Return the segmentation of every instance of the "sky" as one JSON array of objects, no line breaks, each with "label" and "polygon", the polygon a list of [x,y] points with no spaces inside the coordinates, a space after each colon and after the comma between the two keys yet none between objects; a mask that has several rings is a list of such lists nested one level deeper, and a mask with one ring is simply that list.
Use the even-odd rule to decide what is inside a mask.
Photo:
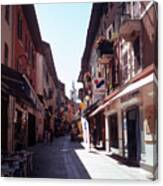
[{"label": "sky", "polygon": [[65,84],[66,88],[66,94],[70,99],[70,90],[72,87],[72,81],[76,81],[75,82],[76,89],[77,88],[81,87],[81,84],[78,84],[77,81],[80,71],[81,67],[81,59],[84,51],[86,40],[86,36],[90,18],[92,3],[66,3],[44,4],[35,4],[36,12],[41,34],[43,40],[50,43],[52,51],[54,61],[58,77]]}]

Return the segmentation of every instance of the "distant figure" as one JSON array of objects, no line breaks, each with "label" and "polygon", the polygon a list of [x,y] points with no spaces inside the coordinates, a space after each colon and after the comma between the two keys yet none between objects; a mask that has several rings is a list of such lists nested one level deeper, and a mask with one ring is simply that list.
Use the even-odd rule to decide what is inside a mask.
[{"label": "distant figure", "polygon": [[53,133],[52,129],[49,129],[48,134],[48,139],[49,143],[51,143],[52,145],[53,139]]},{"label": "distant figure", "polygon": [[44,143],[48,143],[48,130],[45,130],[44,135]]},{"label": "distant figure", "polygon": [[82,117],[81,120],[82,123],[83,137],[85,147],[89,152],[90,150],[90,139],[89,128],[89,124],[87,120],[85,119],[87,118]]}]

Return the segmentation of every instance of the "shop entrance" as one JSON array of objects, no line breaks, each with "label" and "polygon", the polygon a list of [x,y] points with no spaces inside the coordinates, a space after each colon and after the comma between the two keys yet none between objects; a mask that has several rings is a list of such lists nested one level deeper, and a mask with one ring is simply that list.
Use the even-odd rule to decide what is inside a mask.
[{"label": "shop entrance", "polygon": [[128,149],[128,159],[132,162],[138,163],[140,159],[140,137],[139,120],[139,114],[137,106],[136,108],[132,109],[127,112],[127,133]]},{"label": "shop entrance", "polygon": [[95,118],[96,132],[96,139],[97,145],[96,147],[100,149],[105,149],[105,127],[104,122],[105,124],[105,119],[103,113],[101,112],[97,114]]},{"label": "shop entrance", "polygon": [[35,116],[29,113],[28,120],[28,146],[31,146],[35,144],[36,142],[36,131],[35,120]]},{"label": "shop entrance", "polygon": [[2,97],[1,102],[1,118],[3,118],[1,121],[1,151],[2,153],[6,153],[7,151],[7,136],[8,120],[8,113],[7,115],[8,111],[8,101],[7,97]]},{"label": "shop entrance", "polygon": [[118,148],[118,127],[117,118],[117,114],[112,114],[114,115],[109,116],[109,129],[110,143],[110,147],[117,148]]}]

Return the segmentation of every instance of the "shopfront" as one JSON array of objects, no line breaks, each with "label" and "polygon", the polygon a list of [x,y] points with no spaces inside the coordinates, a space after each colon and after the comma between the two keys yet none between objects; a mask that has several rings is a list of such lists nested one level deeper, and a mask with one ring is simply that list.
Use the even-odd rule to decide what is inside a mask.
[{"label": "shopfront", "polygon": [[105,131],[106,151],[110,154],[115,154],[126,160],[129,164],[133,165],[137,165],[142,167],[152,172],[157,166],[157,129],[157,82],[154,74],[151,74],[146,77],[136,82],[129,85],[125,88],[117,93],[117,94],[102,105],[96,110],[104,110],[105,118]]}]

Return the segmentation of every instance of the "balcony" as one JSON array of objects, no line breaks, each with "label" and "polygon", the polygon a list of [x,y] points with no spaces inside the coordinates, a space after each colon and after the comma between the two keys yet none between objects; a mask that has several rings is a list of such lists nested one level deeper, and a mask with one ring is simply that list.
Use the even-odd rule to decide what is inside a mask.
[{"label": "balcony", "polygon": [[123,38],[127,41],[132,41],[140,34],[141,28],[141,20],[137,19],[127,19],[124,21],[123,22],[120,28],[120,33]]},{"label": "balcony", "polygon": [[110,41],[105,38],[106,37],[101,36],[97,39],[96,44],[96,52],[99,57],[101,57],[101,56],[106,54],[109,55],[113,55],[113,42]]},{"label": "balcony", "polygon": [[142,13],[141,3],[137,1],[135,2],[126,2],[121,4],[121,18],[120,35],[127,41],[132,41],[140,34],[141,28],[141,22],[140,17]]}]

